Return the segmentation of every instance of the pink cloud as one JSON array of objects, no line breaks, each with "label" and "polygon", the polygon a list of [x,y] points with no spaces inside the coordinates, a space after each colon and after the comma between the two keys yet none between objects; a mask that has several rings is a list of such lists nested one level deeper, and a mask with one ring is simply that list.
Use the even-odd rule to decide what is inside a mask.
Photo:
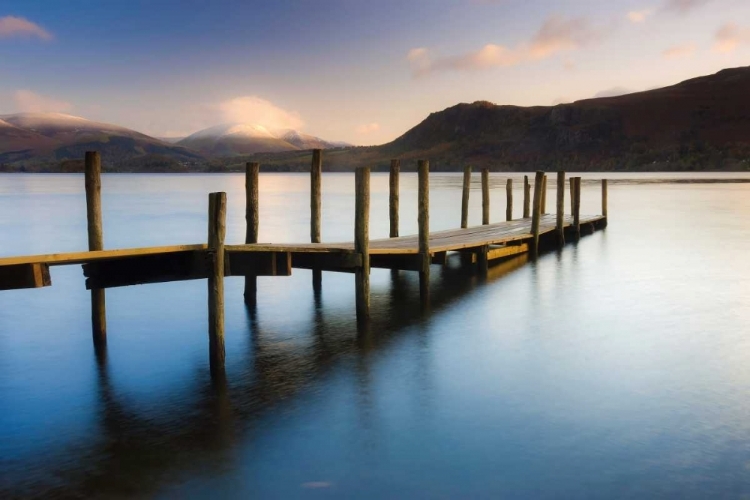
[{"label": "pink cloud", "polygon": [[0,38],[21,37],[36,37],[43,40],[50,40],[53,38],[52,34],[37,24],[20,17],[8,16],[0,17]]},{"label": "pink cloud", "polygon": [[21,112],[65,112],[69,111],[74,107],[71,103],[64,101],[55,99],[41,95],[29,90],[22,89],[15,92],[14,99],[16,106]]},{"label": "pink cloud", "polygon": [[740,26],[734,23],[726,23],[718,29],[715,35],[715,42],[713,50],[720,53],[729,53],[733,51],[741,44],[750,43],[750,28]]}]

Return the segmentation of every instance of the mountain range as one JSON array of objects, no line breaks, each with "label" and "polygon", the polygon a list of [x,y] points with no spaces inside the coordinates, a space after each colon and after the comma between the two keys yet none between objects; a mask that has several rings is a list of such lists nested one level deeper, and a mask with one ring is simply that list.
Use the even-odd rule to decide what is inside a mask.
[{"label": "mountain range", "polygon": [[0,115],[0,162],[5,170],[17,170],[48,161],[54,171],[61,160],[82,158],[84,150],[99,149],[104,161],[125,170],[155,170],[159,171],[240,169],[245,161],[259,161],[269,170],[308,170],[312,148],[335,148],[325,153],[324,168],[332,170],[345,170],[364,165],[385,169],[391,158],[400,158],[407,169],[418,159],[429,159],[434,170],[457,170],[468,164],[498,170],[568,169],[577,171],[596,170],[749,170],[750,164],[750,67],[740,67],[689,80],[668,87],[614,97],[593,98],[554,106],[523,107],[493,104],[485,101],[459,104],[429,115],[426,119],[390,143],[369,147],[345,147],[291,130],[272,131],[258,125],[233,123],[210,127],[171,144],[125,128],[58,114]]}]

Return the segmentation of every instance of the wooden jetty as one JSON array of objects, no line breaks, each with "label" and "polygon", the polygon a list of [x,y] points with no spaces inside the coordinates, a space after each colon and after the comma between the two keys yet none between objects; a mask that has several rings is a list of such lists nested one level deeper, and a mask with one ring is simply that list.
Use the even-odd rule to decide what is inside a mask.
[{"label": "wooden jetty", "polygon": [[207,278],[208,294],[210,363],[212,375],[220,376],[224,371],[224,277],[245,276],[245,302],[255,304],[258,276],[289,276],[294,268],[313,270],[313,289],[319,294],[322,271],[347,272],[355,275],[356,312],[358,321],[367,322],[370,315],[369,277],[371,267],[419,272],[421,303],[429,302],[430,266],[446,264],[448,253],[459,253],[470,271],[486,275],[490,261],[527,253],[534,259],[543,248],[562,246],[566,241],[607,226],[607,182],[602,180],[602,215],[580,215],[581,177],[569,178],[572,214],[565,215],[565,172],[557,172],[556,214],[546,214],[546,174],[537,171],[533,185],[533,199],[528,176],[524,180],[523,218],[513,220],[512,181],[506,183],[506,221],[491,223],[489,205],[489,170],[482,169],[482,225],[468,228],[468,217],[471,167],[464,168],[460,229],[429,232],[429,162],[418,161],[418,235],[399,236],[399,160],[393,160],[390,169],[390,193],[389,202],[390,238],[369,240],[370,196],[370,168],[360,168],[355,171],[355,234],[352,242],[321,243],[321,200],[322,150],[314,150],[311,168],[311,243],[294,244],[258,243],[259,212],[258,163],[248,163],[246,170],[246,236],[244,245],[225,243],[226,193],[209,193],[207,243],[141,248],[105,250],[101,208],[101,167],[98,152],[86,152],[85,171],[89,251],[0,258],[0,291],[51,286],[49,267],[63,265],[82,265],[86,288],[91,291],[93,341],[97,350],[106,348],[105,288]]}]

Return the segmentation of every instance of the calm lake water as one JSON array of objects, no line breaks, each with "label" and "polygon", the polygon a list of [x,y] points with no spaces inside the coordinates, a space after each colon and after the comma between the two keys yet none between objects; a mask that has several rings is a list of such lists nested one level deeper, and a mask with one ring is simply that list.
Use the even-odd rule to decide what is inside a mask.
[{"label": "calm lake water", "polygon": [[[750,184],[673,184],[636,181],[686,177],[672,174],[609,175],[609,228],[530,263],[522,256],[493,267],[486,282],[460,271],[458,263],[433,268],[431,312],[421,314],[415,273],[372,270],[372,325],[356,329],[353,275],[324,273],[322,295],[314,297],[309,271],[296,270],[290,278],[260,278],[257,310],[243,305],[241,277],[226,280],[227,385],[211,385],[208,367],[206,283],[197,281],[107,290],[108,355],[98,361],[91,343],[89,298],[80,267],[52,268],[53,287],[0,293],[0,497],[297,498],[750,498]],[[105,244],[108,248],[205,242],[208,192],[228,192],[228,243],[240,243],[244,236],[244,177],[240,175],[105,175],[103,181]],[[85,250],[87,239],[82,175],[1,175],[0,180],[0,255]],[[295,174],[261,174],[260,240],[268,243],[309,240],[309,177]],[[353,232],[353,175],[326,174],[323,179],[323,241],[351,240]],[[431,229],[450,229],[460,225],[460,174],[431,175]],[[387,175],[372,174],[371,237],[387,237]],[[416,232],[416,176],[402,173],[402,235]],[[600,205],[599,174],[584,175],[582,213],[599,214]],[[505,212],[505,175],[493,174],[492,219],[501,221]],[[471,224],[481,222],[479,184],[472,191]],[[520,177],[515,176],[516,214],[520,214],[522,195]],[[690,178],[750,177],[742,174],[699,174]]]}]

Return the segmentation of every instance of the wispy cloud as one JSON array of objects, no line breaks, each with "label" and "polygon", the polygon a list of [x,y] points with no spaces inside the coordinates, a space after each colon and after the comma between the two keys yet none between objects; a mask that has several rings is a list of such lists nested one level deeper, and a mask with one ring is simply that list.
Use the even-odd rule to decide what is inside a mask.
[{"label": "wispy cloud", "polygon": [[356,131],[359,134],[365,135],[380,130],[380,125],[376,121],[371,123],[363,124],[357,127]]},{"label": "wispy cloud", "polygon": [[696,48],[695,44],[688,44],[673,46],[668,48],[662,52],[662,56],[667,59],[675,59],[679,58],[692,56],[695,52]]},{"label": "wispy cloud", "polygon": [[630,89],[617,86],[619,87],[615,87],[603,90],[595,94],[594,98],[614,97],[623,95],[633,93],[634,91]]},{"label": "wispy cloud", "polygon": [[536,61],[552,57],[563,52],[575,50],[599,40],[602,34],[584,18],[569,19],[559,16],[549,17],[530,40],[515,47],[511,47],[490,43],[476,51],[459,55],[433,58],[428,49],[422,47],[410,50],[407,56],[415,76],[423,76],[429,73],[448,70],[480,70],[489,68],[514,66],[524,62]]},{"label": "wispy cloud", "polygon": [[629,21],[633,23],[644,23],[648,17],[652,15],[654,11],[650,9],[645,9],[634,11],[628,12],[626,16]]},{"label": "wispy cloud", "polygon": [[712,1],[713,0],[666,0],[663,5],[662,10],[669,12],[680,14],[685,14],[694,9],[702,6]]},{"label": "wispy cloud", "polygon": [[742,27],[734,23],[726,23],[718,29],[715,35],[715,42],[713,50],[719,53],[729,53],[734,51],[740,44],[750,43],[750,28],[746,27]]},{"label": "wispy cloud", "polygon": [[222,115],[222,119],[226,122],[250,123],[260,125],[270,130],[289,129],[297,129],[303,127],[304,123],[298,113],[285,110],[256,95],[238,97],[221,102],[218,107]]},{"label": "wispy cloud", "polygon": [[52,34],[37,24],[21,17],[10,16],[0,17],[0,38],[21,37],[35,37],[44,40],[50,40],[53,38]]},{"label": "wispy cloud", "polygon": [[67,112],[73,109],[73,105],[71,103],[41,95],[29,90],[21,89],[14,92],[14,101],[18,110],[22,112]]}]

